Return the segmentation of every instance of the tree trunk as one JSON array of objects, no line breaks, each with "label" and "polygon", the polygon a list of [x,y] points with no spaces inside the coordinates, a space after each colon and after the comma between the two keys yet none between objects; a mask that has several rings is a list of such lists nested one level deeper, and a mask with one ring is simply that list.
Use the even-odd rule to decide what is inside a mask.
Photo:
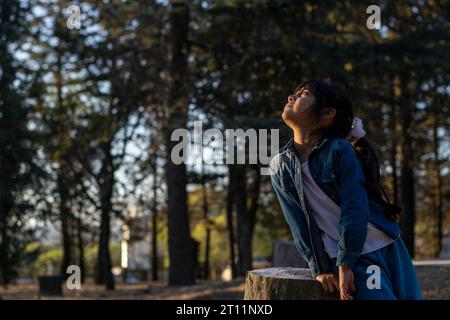
[{"label": "tree trunk", "polygon": [[[405,243],[411,257],[414,257],[414,247],[415,207],[415,182],[413,168],[413,161],[414,155],[412,149],[412,142],[413,144],[411,133],[412,112],[408,101],[400,101],[401,123],[401,133],[403,141],[400,149],[401,175],[401,201],[403,209],[403,213],[400,217],[400,225],[402,229]],[[398,94],[397,98],[401,99],[405,99],[406,89],[404,88],[406,85],[404,78],[396,78],[395,86],[398,88]]]},{"label": "tree trunk", "polygon": [[[67,279],[68,275],[66,272],[69,265],[71,265],[73,257],[73,250],[72,237],[70,233],[71,218],[70,197],[68,188],[70,184],[66,176],[69,171],[66,163],[66,159],[62,157],[59,162],[60,165],[58,175],[58,188],[60,199],[59,207],[61,223],[61,236],[63,251],[63,256],[60,273],[63,279]],[[64,108],[63,101],[64,101],[62,91],[63,87],[62,64],[62,53],[57,49],[57,63],[56,61],[57,69],[55,75],[56,80],[57,102],[58,107],[56,111],[57,122],[56,123],[56,133],[65,135],[68,134],[62,130],[66,125],[67,119],[67,115]]]},{"label": "tree trunk", "polygon": [[247,207],[247,187],[246,166],[238,166],[236,169],[236,179],[239,183],[236,184],[236,205],[237,227],[238,258],[238,276],[245,276],[246,272],[252,269],[252,226],[250,213]]},{"label": "tree trunk", "polygon": [[2,211],[0,214],[1,221],[0,228],[0,271],[1,273],[0,278],[2,285],[6,287],[9,282],[9,269],[8,271],[9,263],[8,259],[9,251],[8,253],[9,241],[7,231],[6,218],[5,220],[6,214]]},{"label": "tree trunk", "polygon": [[8,191],[4,192],[8,195],[1,194],[0,213],[0,278],[2,285],[6,288],[10,281],[11,275],[11,265],[9,257],[10,255],[9,249],[10,241],[8,233],[8,217],[11,210],[11,206],[9,204],[9,199],[12,199],[12,197]]},{"label": "tree trunk", "polygon": [[157,240],[157,235],[158,231],[157,220],[157,159],[156,154],[154,158],[153,170],[154,178],[152,187],[153,191],[152,212],[152,251],[152,280],[157,282],[158,278],[158,263]]},{"label": "tree trunk", "polygon": [[100,176],[102,183],[99,187],[100,189],[101,216],[100,235],[97,262],[97,275],[96,280],[97,284],[105,284],[107,290],[114,290],[114,281],[112,273],[112,266],[109,248],[110,234],[110,215],[112,207],[111,199],[112,197],[114,180],[113,173],[114,173],[113,168],[112,156],[110,152],[110,142],[104,148],[105,159],[103,165]]},{"label": "tree trunk", "polygon": [[392,183],[393,203],[398,204],[398,184],[397,161],[397,147],[398,143],[397,134],[397,105],[393,104],[391,108],[391,146],[391,161],[392,171],[391,175],[392,179]]},{"label": "tree trunk", "polygon": [[77,220],[77,236],[78,252],[79,256],[78,257],[78,261],[81,274],[81,283],[84,283],[85,279],[85,269],[84,250],[84,246],[82,228],[82,223],[81,218],[79,215],[76,220]]},{"label": "tree trunk", "polygon": [[259,206],[258,205],[259,197],[260,193],[261,179],[260,168],[256,167],[254,171],[253,182],[253,183],[252,187],[250,191],[250,205],[248,211],[249,211],[250,221],[250,237],[252,243],[252,237],[254,232],[254,228],[256,223],[256,214]]},{"label": "tree trunk", "polygon": [[[403,232],[403,236],[407,248],[412,259],[415,253],[415,183],[413,171],[413,168],[406,163],[402,167],[401,189],[402,195],[403,215],[401,216],[400,223]],[[403,154],[404,157],[411,153],[404,151]]]},{"label": "tree trunk", "polygon": [[194,270],[193,249],[190,234],[187,207],[187,198],[186,187],[187,181],[185,164],[175,165],[170,158],[170,153],[173,146],[169,138],[167,142],[168,156],[166,166],[166,175],[168,198],[168,227],[170,264],[169,271],[169,285],[188,285],[193,284],[195,279]]},{"label": "tree trunk", "polygon": [[233,279],[237,277],[237,269],[235,257],[235,245],[233,215],[235,195],[235,191],[234,189],[236,182],[234,170],[234,166],[228,166],[229,172],[229,180],[227,194],[227,228],[229,241],[230,253],[230,259],[232,275]]},{"label": "tree trunk", "polygon": [[207,190],[205,180],[204,164],[202,160],[202,164],[201,181],[202,186],[203,214],[204,218],[206,227],[206,231],[204,259],[204,279],[209,279],[210,266],[209,262],[210,244],[210,224],[209,220],[208,215],[209,208],[208,207]]},{"label": "tree trunk", "polygon": [[110,230],[110,213],[107,207],[102,204],[101,217],[100,235],[97,262],[97,284],[105,284],[107,290],[114,290],[114,281],[111,270],[112,266],[109,248]]},{"label": "tree trunk", "polygon": [[434,162],[436,182],[435,187],[436,190],[435,195],[435,199],[437,214],[437,243],[438,241],[436,257],[438,256],[442,250],[443,232],[443,220],[442,187],[442,180],[440,172],[440,168],[439,149],[440,146],[438,134],[438,129],[439,125],[438,120],[438,115],[434,114],[433,132],[434,148]]},{"label": "tree trunk", "polygon": [[166,178],[168,197],[168,225],[170,266],[169,271],[169,285],[173,286],[180,285],[189,285],[195,282],[193,243],[190,234],[188,216],[186,184],[187,186],[186,167],[184,163],[175,165],[170,157],[174,146],[179,143],[171,140],[172,132],[180,128],[186,128],[187,120],[188,93],[186,89],[187,82],[186,78],[187,70],[188,43],[189,9],[186,2],[177,1],[172,3],[172,9],[170,13],[171,32],[170,37],[171,57],[168,74],[168,90],[167,105],[168,127],[166,131]]},{"label": "tree trunk", "polygon": [[325,291],[319,282],[312,278],[309,269],[285,267],[273,268],[248,271],[245,286],[244,300],[338,300],[339,297],[336,291],[333,295]]},{"label": "tree trunk", "polygon": [[[412,167],[408,163],[410,161],[405,161],[406,163],[402,165],[402,171],[401,186],[403,213],[401,216],[400,223],[403,233],[404,240],[409,252],[411,257],[414,258],[414,245],[415,207],[415,197],[414,176]],[[410,155],[409,151],[403,150],[403,157]],[[406,145],[404,148],[407,149]]]},{"label": "tree trunk", "polygon": [[71,217],[69,199],[69,193],[67,189],[68,184],[67,180],[63,177],[68,171],[65,166],[61,166],[60,170],[58,174],[58,188],[60,199],[59,207],[60,211],[61,227],[61,236],[63,251],[63,256],[60,273],[63,279],[67,279],[68,275],[66,272],[68,267],[72,264],[73,254],[73,249],[72,236],[70,230],[71,221]]}]

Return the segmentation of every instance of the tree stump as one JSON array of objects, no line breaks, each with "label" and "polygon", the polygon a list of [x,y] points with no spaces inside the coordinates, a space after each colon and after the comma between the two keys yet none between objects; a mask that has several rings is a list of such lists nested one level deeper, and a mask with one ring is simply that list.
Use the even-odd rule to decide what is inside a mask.
[{"label": "tree stump", "polygon": [[286,267],[271,268],[248,271],[246,280],[244,300],[336,300],[340,298],[336,290],[333,295],[325,291],[320,283],[311,277],[310,269]]}]

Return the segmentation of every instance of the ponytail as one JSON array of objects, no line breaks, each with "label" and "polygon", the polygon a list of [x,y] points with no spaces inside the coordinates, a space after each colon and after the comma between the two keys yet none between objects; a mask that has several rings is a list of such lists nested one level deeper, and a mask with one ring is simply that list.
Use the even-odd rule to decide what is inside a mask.
[{"label": "ponytail", "polygon": [[381,182],[380,167],[376,154],[368,142],[365,138],[361,138],[352,144],[359,160],[362,166],[366,182],[366,187],[369,198],[377,200],[381,203],[385,210],[386,217],[391,220],[397,221],[399,220],[399,216],[402,210],[401,207],[391,202],[383,185]]}]

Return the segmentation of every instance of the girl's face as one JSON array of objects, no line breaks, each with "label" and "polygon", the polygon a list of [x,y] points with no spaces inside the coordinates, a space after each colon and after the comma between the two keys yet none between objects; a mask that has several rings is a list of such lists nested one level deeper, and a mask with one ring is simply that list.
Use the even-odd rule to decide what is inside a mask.
[{"label": "girl's face", "polygon": [[288,101],[284,108],[282,115],[282,118],[286,124],[290,127],[309,126],[317,120],[313,117],[312,108],[316,99],[310,92],[307,88],[300,88],[295,94],[288,97]]}]

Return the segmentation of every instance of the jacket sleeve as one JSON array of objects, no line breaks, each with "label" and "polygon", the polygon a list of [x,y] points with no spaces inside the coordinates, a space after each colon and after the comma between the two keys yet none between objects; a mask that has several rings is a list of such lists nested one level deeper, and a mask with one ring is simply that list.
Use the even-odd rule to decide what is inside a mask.
[{"label": "jacket sleeve", "polygon": [[288,193],[283,190],[282,183],[279,174],[273,174],[271,178],[273,188],[276,194],[284,217],[286,222],[290,228],[293,239],[296,246],[300,254],[307,263],[310,261],[305,253],[305,249],[308,245],[302,241],[302,238],[300,234],[300,224],[304,223],[299,211],[300,211],[297,203],[295,199]]},{"label": "jacket sleeve", "polygon": [[368,199],[366,188],[364,184],[365,180],[361,165],[351,143],[347,141],[342,141],[336,153],[337,159],[338,184],[340,200],[341,215],[339,225],[340,236],[338,243],[337,265],[352,266],[361,254],[367,235],[367,230],[369,210]]},{"label": "jacket sleeve", "polygon": [[[272,184],[278,199],[285,219],[290,228],[295,245],[300,254],[307,263],[313,277],[315,277],[319,274],[329,272],[330,268],[329,259],[319,259],[317,262],[314,256],[311,240],[307,237],[303,236],[307,230],[307,223],[304,215],[301,211],[299,206],[298,199],[294,198],[291,194],[284,189],[282,176],[279,171],[275,174],[271,175]],[[322,246],[320,235],[317,228],[317,237],[319,237],[318,242]],[[323,249],[320,254],[325,255]],[[278,162],[277,166],[279,170],[280,165]]]}]

